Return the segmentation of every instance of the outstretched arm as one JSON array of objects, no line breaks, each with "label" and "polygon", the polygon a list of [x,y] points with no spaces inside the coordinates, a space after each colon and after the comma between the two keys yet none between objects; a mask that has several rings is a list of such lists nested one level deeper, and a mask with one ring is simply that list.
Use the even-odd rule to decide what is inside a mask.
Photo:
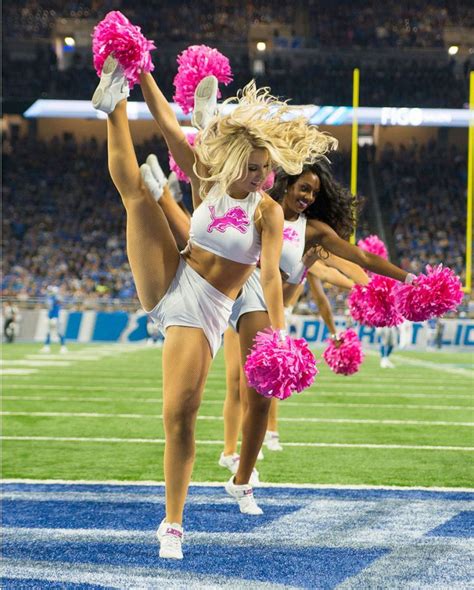
[{"label": "outstretched arm", "polygon": [[402,282],[406,279],[408,273],[379,256],[362,250],[339,237],[335,231],[326,223],[316,220],[312,220],[308,221],[309,239],[310,243],[318,243],[329,252],[354,263],[366,269],[381,275],[387,276]]},{"label": "outstretched arm", "polygon": [[[367,274],[359,265],[340,257],[330,253],[321,262],[327,267],[331,267],[343,273],[355,284],[366,285],[370,280]],[[332,282],[329,278],[327,282]]]},{"label": "outstretched arm", "polygon": [[140,83],[143,95],[149,109],[154,119],[158,125],[164,137],[170,151],[177,164],[190,179],[192,183],[198,181],[193,169],[195,161],[195,152],[189,144],[172,108],[156,83],[152,75],[142,73],[140,76]]},{"label": "outstretched arm", "polygon": [[[331,268],[321,261],[316,261],[309,270],[308,275],[323,282],[327,282],[340,288],[349,290],[355,285],[354,281],[348,278],[335,268]],[[366,276],[364,272],[360,271]]]}]

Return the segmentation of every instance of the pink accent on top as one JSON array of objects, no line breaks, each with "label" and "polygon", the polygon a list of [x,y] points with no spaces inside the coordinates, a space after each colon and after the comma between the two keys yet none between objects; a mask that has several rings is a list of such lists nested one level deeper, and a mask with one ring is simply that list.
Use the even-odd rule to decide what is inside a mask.
[{"label": "pink accent on top", "polygon": [[297,231],[290,227],[285,227],[283,231],[283,240],[285,241],[293,242],[298,244],[300,240],[299,235]]},{"label": "pink accent on top", "polygon": [[171,527],[168,527],[165,532],[165,534],[169,534],[177,537],[181,539],[183,535],[183,533],[176,529]]},{"label": "pink accent on top", "polygon": [[246,496],[253,495],[253,491],[252,488],[248,489],[243,491],[243,495]]},{"label": "pink accent on top", "polygon": [[250,221],[245,210],[238,206],[228,209],[222,217],[215,217],[215,206],[208,206],[210,214],[212,220],[207,229],[207,233],[211,233],[213,229],[215,229],[223,234],[228,227],[232,227],[245,234],[250,224]]}]

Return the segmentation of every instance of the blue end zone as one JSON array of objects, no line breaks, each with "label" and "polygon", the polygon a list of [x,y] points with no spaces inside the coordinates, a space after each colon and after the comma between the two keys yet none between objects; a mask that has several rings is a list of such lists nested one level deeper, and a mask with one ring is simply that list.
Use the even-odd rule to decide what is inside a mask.
[{"label": "blue end zone", "polygon": [[108,587],[102,585],[80,584],[56,582],[58,583],[42,580],[21,580],[10,578],[0,578],[1,588],[3,590],[103,590]]},{"label": "blue end zone", "polygon": [[[111,503],[87,501],[37,501],[11,500],[5,499],[3,503],[3,527],[47,528],[132,530],[155,531],[161,521],[163,508],[161,504],[141,502]],[[290,506],[267,506],[262,517],[244,518],[233,504],[213,504],[211,500],[208,504],[187,505],[184,519],[187,530],[195,532],[249,532],[262,525],[302,508],[297,504]]]},{"label": "blue end zone", "polygon": [[462,537],[467,538],[474,537],[474,511],[463,511],[458,514],[442,525],[437,527],[428,533],[426,534],[429,536],[444,537]]},{"label": "blue end zone", "polygon": [[356,574],[376,559],[385,554],[387,550],[376,550],[330,549],[317,547],[294,549],[276,547],[272,548],[244,547],[193,544],[185,547],[185,559],[182,561],[157,559],[157,545],[85,543],[56,543],[44,542],[40,544],[27,542],[21,544],[5,542],[3,546],[4,558],[29,559],[33,554],[36,560],[51,562],[66,562],[136,568],[140,567],[153,568],[159,566],[160,570],[186,572],[192,574],[223,575],[241,580],[269,582],[277,584],[289,584],[302,588],[332,588],[348,577]]},{"label": "blue end zone", "polygon": [[[349,488],[324,488],[260,487],[256,493],[263,495],[267,498],[277,498],[286,495],[296,498],[330,498],[366,501],[370,499],[414,499],[427,500],[432,499],[444,501],[450,500],[459,501],[474,501],[474,491],[448,491],[404,489]],[[113,493],[119,494],[130,493],[141,495],[157,494],[157,496],[164,498],[164,489],[162,485],[135,485],[120,484],[116,485],[98,484],[22,483],[0,483],[1,493],[16,492],[60,492],[76,492]],[[204,494],[210,497],[222,498],[224,487],[210,486],[191,485],[189,495]]]},{"label": "blue end zone", "polygon": [[[258,488],[255,494],[265,513],[260,517],[241,515],[236,503],[226,496],[223,487],[191,486],[185,513],[184,561],[159,559],[155,530],[164,513],[164,486],[80,484],[3,484],[4,572],[3,588],[91,590],[95,588],[117,587],[112,575],[120,576],[120,587],[141,587],[136,579],[137,573],[161,579],[156,587],[205,588],[207,583],[227,587],[257,587],[259,582],[329,590],[344,582],[359,587],[422,587],[431,584],[440,587],[467,587],[470,577],[463,563],[468,559],[467,538],[472,535],[473,516],[468,507],[474,498],[474,493],[404,490],[360,489]],[[433,564],[432,551],[443,551],[444,558]],[[410,556],[405,569],[400,550]],[[444,537],[443,547],[439,547],[437,537]]]}]

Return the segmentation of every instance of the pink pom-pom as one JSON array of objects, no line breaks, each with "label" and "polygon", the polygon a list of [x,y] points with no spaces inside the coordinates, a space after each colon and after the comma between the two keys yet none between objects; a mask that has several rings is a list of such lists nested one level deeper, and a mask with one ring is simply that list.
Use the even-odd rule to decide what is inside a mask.
[{"label": "pink pom-pom", "polygon": [[[182,170],[178,165],[169,151],[169,162],[170,170],[176,173],[178,180],[184,182],[188,183],[190,182],[189,178]],[[196,133],[192,134],[186,134],[186,138],[191,147],[195,144]]]},{"label": "pink pom-pom", "polygon": [[378,236],[374,235],[369,235],[367,238],[359,240],[357,243],[358,247],[363,250],[379,256],[387,260],[388,260],[388,252],[386,247],[384,243]]},{"label": "pink pom-pom", "polygon": [[147,73],[153,71],[154,67],[151,60],[150,50],[157,49],[152,41],[146,39],[141,32],[140,27],[134,25],[119,11],[111,11],[105,17],[94,29],[92,47],[94,68],[100,77],[105,59],[112,53],[122,67],[131,89],[139,80],[139,75],[143,72]]},{"label": "pink pom-pom", "polygon": [[337,374],[347,375],[351,375],[357,372],[364,358],[361,343],[355,331],[351,329],[347,329],[338,336],[338,342],[331,339],[326,340],[328,345],[323,354],[324,359],[332,371]]},{"label": "pink pom-pom", "polygon": [[367,286],[356,285],[352,290],[348,300],[349,309],[353,319],[364,325],[374,327],[390,327],[398,325],[404,320],[396,305],[396,289],[397,281],[390,278],[374,274]]},{"label": "pink pom-pom", "polygon": [[[216,49],[203,45],[192,45],[182,52],[177,58],[178,66],[178,71],[174,79],[175,93],[173,98],[181,107],[186,115],[194,109],[194,94],[197,86],[202,79],[207,76],[214,75],[220,83],[227,84],[232,81],[232,74],[229,59]],[[222,97],[220,91],[218,91],[218,98]]]},{"label": "pink pom-pom", "polygon": [[434,317],[438,317],[449,311],[453,311],[462,303],[463,295],[461,281],[452,270],[441,264],[435,267],[426,266],[426,274],[419,274],[412,284],[399,284],[396,289],[396,303],[398,311],[407,319],[411,321],[423,321]]},{"label": "pink pom-pom", "polygon": [[286,336],[285,340],[280,341],[278,332],[271,329],[256,333],[254,344],[247,358],[245,365],[245,371],[249,385],[262,395],[269,398],[274,397],[284,400],[295,392],[301,392],[312,384],[318,372],[315,358],[304,339],[296,339]]},{"label": "pink pom-pom", "polygon": [[262,190],[266,191],[272,188],[274,184],[275,176],[275,172],[271,171],[266,178],[262,186]]}]

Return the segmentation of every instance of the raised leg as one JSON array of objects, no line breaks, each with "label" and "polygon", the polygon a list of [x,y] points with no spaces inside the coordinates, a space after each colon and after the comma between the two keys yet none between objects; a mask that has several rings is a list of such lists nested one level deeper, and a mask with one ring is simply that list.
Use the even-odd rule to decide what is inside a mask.
[{"label": "raised leg", "polygon": [[142,181],[133,145],[127,116],[126,101],[122,100],[116,106],[113,112],[108,117],[107,125],[109,170],[113,181],[122,198],[127,214],[127,253],[141,305],[147,310],[151,310],[165,294],[176,272],[179,261],[179,252],[163,211],[158,207]]}]

